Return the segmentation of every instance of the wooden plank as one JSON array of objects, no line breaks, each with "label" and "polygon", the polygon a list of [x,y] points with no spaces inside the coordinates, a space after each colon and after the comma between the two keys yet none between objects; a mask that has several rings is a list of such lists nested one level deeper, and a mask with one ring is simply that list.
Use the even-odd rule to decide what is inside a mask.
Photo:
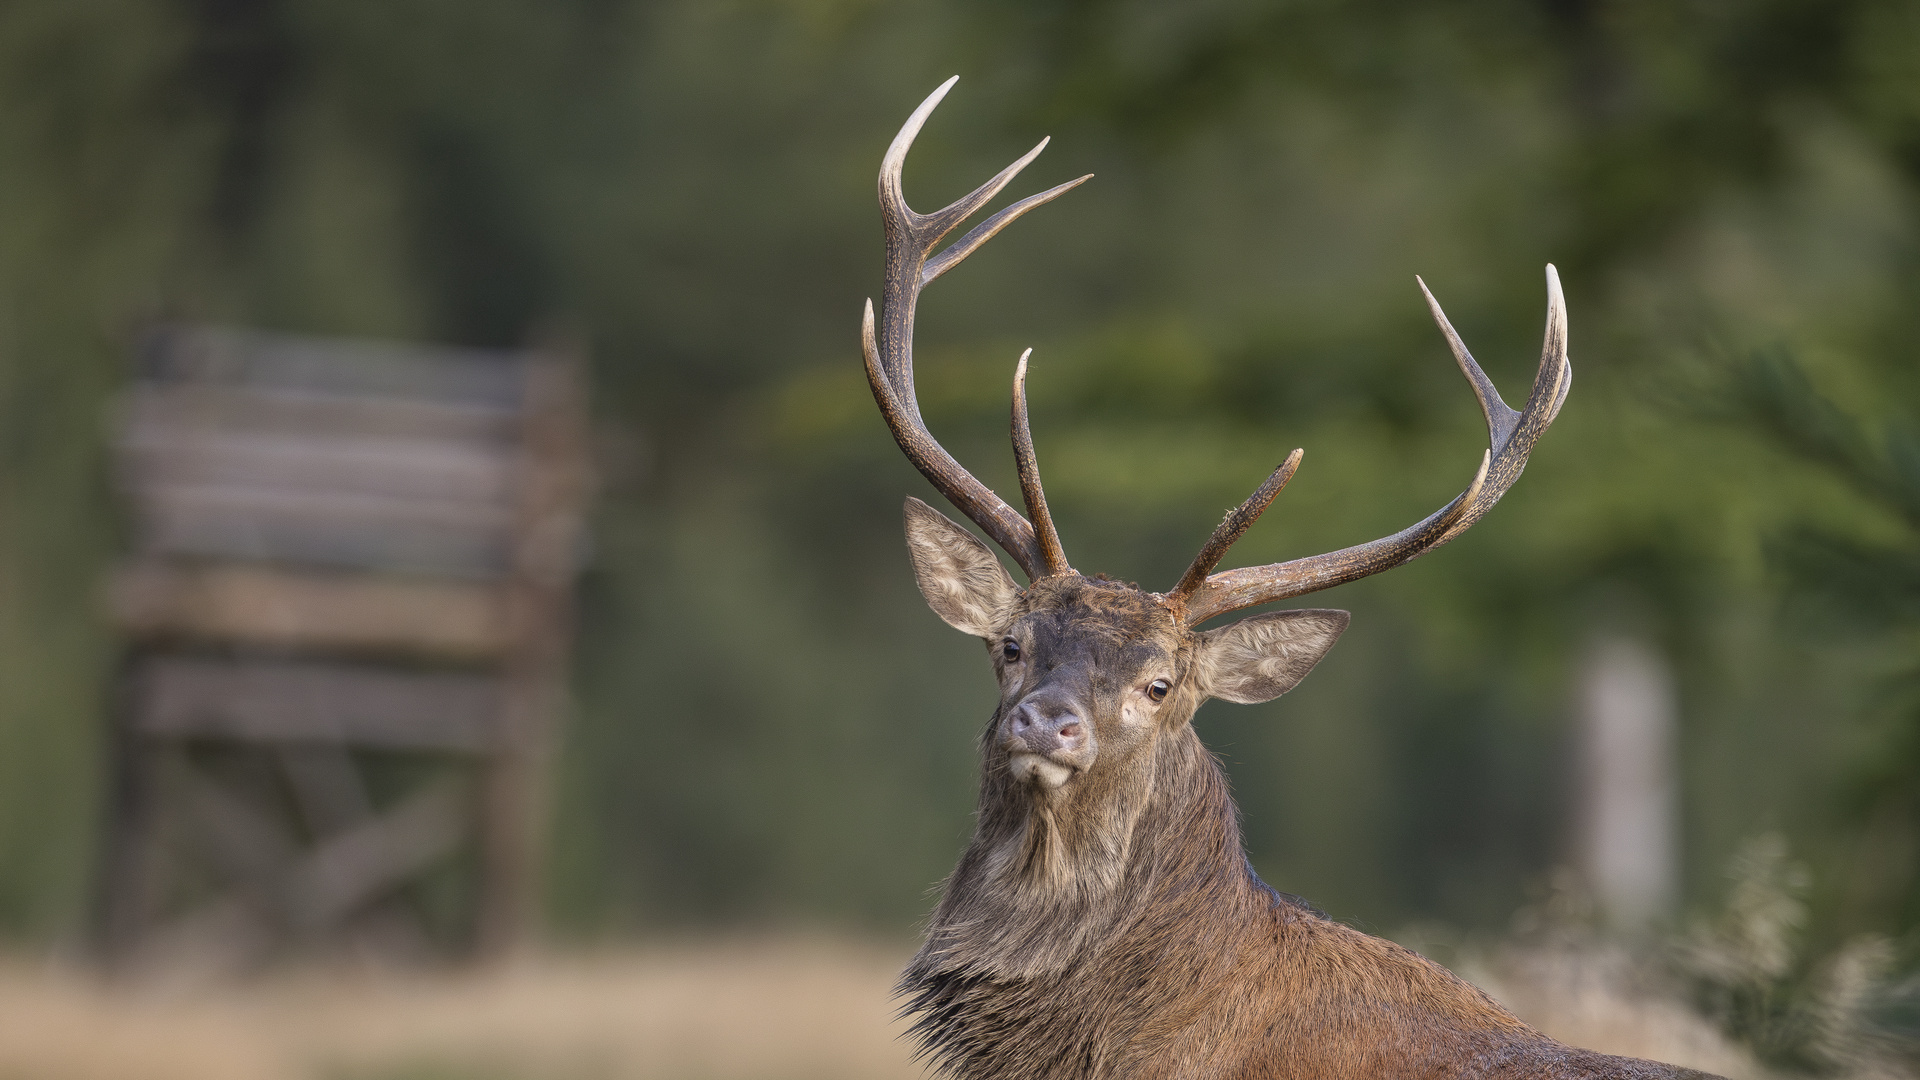
[{"label": "wooden plank", "polygon": [[512,516],[495,505],[430,499],[284,491],[271,489],[181,485],[147,489],[136,501],[139,546],[150,554],[306,564],[475,577],[497,576],[510,565]]},{"label": "wooden plank", "polygon": [[240,793],[193,764],[186,754],[176,754],[168,761],[172,782],[181,796],[186,815],[193,825],[189,835],[202,856],[216,869],[222,879],[277,913],[283,907],[281,883],[285,868],[302,850],[280,814],[254,797]]},{"label": "wooden plank", "polygon": [[498,587],[474,583],[394,578],[357,574],[304,572],[242,565],[188,565],[144,560],[121,567],[110,581],[110,614],[117,625],[136,636],[151,639],[173,638],[258,645],[281,649],[365,654],[394,653],[457,660],[484,660],[501,656],[511,643],[506,597]]},{"label": "wooden plank", "polygon": [[312,518],[372,527],[389,526],[397,530],[420,528],[480,535],[500,533],[512,523],[508,510],[491,503],[424,497],[404,497],[333,491],[305,491],[296,489],[212,484],[170,484],[154,486],[140,493],[142,507],[163,514],[251,515],[262,520]]},{"label": "wooden plank", "polygon": [[284,892],[294,923],[311,933],[331,926],[451,853],[465,835],[469,801],[462,786],[452,781],[429,784],[378,817],[332,837],[318,845],[287,872]]},{"label": "wooden plank", "polygon": [[278,745],[272,754],[289,789],[307,836],[318,841],[361,824],[374,816],[373,801],[364,784],[350,747],[305,743]]},{"label": "wooden plank", "polygon": [[106,803],[106,826],[94,903],[96,944],[109,962],[121,962],[150,930],[160,907],[164,862],[159,761],[150,744],[137,733],[133,719],[136,688],[128,663],[122,660],[112,678],[113,704],[108,733],[110,744],[110,772]]},{"label": "wooden plank", "polygon": [[486,443],[507,441],[516,435],[517,408],[493,404],[331,393],[263,387],[145,381],[132,384],[120,398],[115,419],[116,429],[132,431],[173,429],[407,437]]},{"label": "wooden plank", "polygon": [[523,394],[527,356],[524,352],[343,338],[320,338],[213,327],[173,327],[157,330],[144,341],[138,363],[143,377],[150,380],[251,386],[321,393],[399,397],[517,407]]},{"label": "wooden plank", "polygon": [[121,484],[137,494],[152,487],[224,487],[380,496],[496,505],[512,499],[516,486],[517,454],[506,444],[384,435],[259,432],[177,427],[162,429],[145,427],[129,429],[119,441]]},{"label": "wooden plank", "polygon": [[529,374],[527,412],[523,436],[529,466],[518,493],[512,594],[519,635],[503,666],[502,735],[499,752],[489,758],[483,770],[480,806],[481,903],[476,914],[476,944],[483,953],[505,954],[528,942],[537,927],[537,891],[543,868],[548,765],[553,733],[564,711],[566,658],[571,645],[572,593],[583,511],[592,479],[585,437],[588,426],[579,354],[557,349],[536,362]]},{"label": "wooden plank", "polygon": [[499,681],[473,674],[401,672],[367,666],[310,662],[154,657],[141,665],[138,728],[144,734],[177,738],[211,738],[263,743],[310,742],[376,748],[477,753],[489,750],[496,742],[501,704]]},{"label": "wooden plank", "polygon": [[179,771],[189,812],[196,819],[205,852],[228,882],[272,912],[285,929],[303,937],[324,933],[352,912],[454,851],[466,830],[467,801],[462,784],[450,779],[427,784],[386,811],[304,849],[292,840],[278,816],[187,764]]}]

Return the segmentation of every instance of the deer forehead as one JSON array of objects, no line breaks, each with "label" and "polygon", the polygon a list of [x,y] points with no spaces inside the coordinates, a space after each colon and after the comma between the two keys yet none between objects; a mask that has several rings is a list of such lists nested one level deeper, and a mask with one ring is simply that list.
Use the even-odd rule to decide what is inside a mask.
[{"label": "deer forehead", "polygon": [[1030,637],[1034,646],[1044,649],[1082,651],[1103,667],[1134,666],[1176,654],[1194,637],[1156,597],[1136,587],[1122,583],[1081,577],[1077,575],[1036,581],[1021,597],[1015,609],[1014,632]]}]

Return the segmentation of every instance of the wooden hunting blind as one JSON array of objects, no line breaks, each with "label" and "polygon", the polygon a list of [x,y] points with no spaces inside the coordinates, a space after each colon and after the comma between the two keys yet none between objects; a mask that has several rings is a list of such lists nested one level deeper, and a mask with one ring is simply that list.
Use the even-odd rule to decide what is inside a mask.
[{"label": "wooden hunting blind", "polygon": [[99,912],[103,947],[119,960],[183,949],[246,965],[293,949],[434,953],[507,947],[529,927],[539,861],[542,771],[565,689],[570,609],[588,475],[580,365],[563,352],[468,349],[293,337],[232,330],[174,327],[147,336],[113,428],[118,477],[128,510],[131,551],[108,588],[112,618],[128,640],[114,720],[114,772]]}]

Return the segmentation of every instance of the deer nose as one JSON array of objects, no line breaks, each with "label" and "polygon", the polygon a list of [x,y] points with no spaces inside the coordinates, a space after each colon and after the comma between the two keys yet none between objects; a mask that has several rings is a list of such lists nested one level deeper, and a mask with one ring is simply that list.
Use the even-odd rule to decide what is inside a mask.
[{"label": "deer nose", "polygon": [[1055,699],[1041,699],[1024,702],[1015,708],[1006,721],[1006,734],[1013,750],[1046,755],[1059,751],[1074,752],[1085,743],[1084,718],[1072,703]]}]

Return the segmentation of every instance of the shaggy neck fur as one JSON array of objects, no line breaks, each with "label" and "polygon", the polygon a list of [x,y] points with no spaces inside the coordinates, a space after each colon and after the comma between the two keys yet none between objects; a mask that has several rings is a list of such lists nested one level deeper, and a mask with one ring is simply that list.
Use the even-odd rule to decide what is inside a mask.
[{"label": "shaggy neck fur", "polygon": [[1117,786],[1078,793],[1102,824],[1079,833],[1060,824],[1081,819],[989,775],[983,787],[980,828],[946,889],[923,946],[900,983],[922,1052],[946,1075],[975,1080],[1316,1080],[1329,1077],[1553,1078],[1557,1080],[1712,1080],[1693,1070],[1573,1049],[1538,1034],[1476,988],[1398,945],[1344,927],[1264,885],[1246,863],[1224,775],[1185,722],[1158,742],[1140,804],[1127,804]]},{"label": "shaggy neck fur", "polygon": [[1201,999],[1181,989],[1218,983],[1240,952],[1237,937],[1281,900],[1252,874],[1241,848],[1236,811],[1220,768],[1184,722],[1134,768],[1151,774],[1107,777],[1052,804],[991,768],[983,778],[979,826],[933,917],[925,944],[906,972],[900,988],[924,1051],[954,1076],[1103,1074],[1094,1059],[1114,1054],[1113,1030],[1146,1030],[1173,1022]]}]

